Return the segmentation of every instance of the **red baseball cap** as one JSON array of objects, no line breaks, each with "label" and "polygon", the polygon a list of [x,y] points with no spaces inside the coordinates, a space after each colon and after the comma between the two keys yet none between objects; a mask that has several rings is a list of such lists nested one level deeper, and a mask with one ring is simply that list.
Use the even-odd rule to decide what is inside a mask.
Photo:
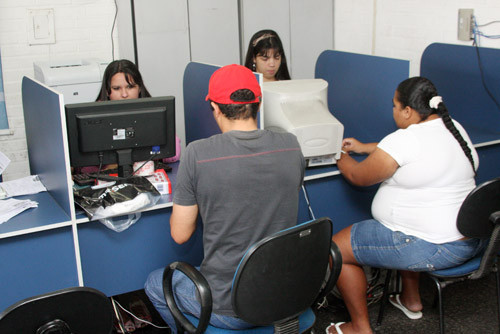
[{"label": "red baseball cap", "polygon": [[[210,100],[217,103],[224,104],[246,104],[260,102],[259,98],[261,95],[261,89],[254,73],[249,69],[242,65],[232,64],[223,67],[215,71],[212,75],[209,82],[208,93],[205,100]],[[251,101],[234,101],[230,98],[231,94],[240,89],[247,89],[253,92],[255,96],[255,99]]]}]

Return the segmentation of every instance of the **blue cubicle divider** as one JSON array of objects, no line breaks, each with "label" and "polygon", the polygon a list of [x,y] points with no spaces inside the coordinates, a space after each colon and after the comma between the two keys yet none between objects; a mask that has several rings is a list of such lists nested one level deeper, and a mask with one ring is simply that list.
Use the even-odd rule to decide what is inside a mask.
[{"label": "blue cubicle divider", "polygon": [[64,108],[63,95],[28,77],[23,77],[22,84],[22,96],[26,134],[31,174],[38,175],[50,194],[67,214],[69,219],[73,205],[72,199],[70,195],[71,187],[68,182],[66,160],[68,156],[66,144],[67,140],[65,134]]},{"label": "blue cubicle divider", "polygon": [[480,162],[476,180],[478,184],[500,176],[500,109],[486,90],[485,85],[496,100],[500,103],[500,50],[496,49],[435,43],[427,47],[422,56],[421,63],[421,75],[428,78],[434,83],[443,99],[451,116],[462,124],[468,133],[478,152]]},{"label": "blue cubicle divider", "polygon": [[421,61],[421,75],[430,79],[435,85],[443,99],[452,117],[460,122],[468,132],[474,144],[486,143],[500,140],[500,108],[489,95],[483,84],[482,70],[484,77],[484,83],[499,104],[500,102],[500,49],[485,48],[469,46],[435,43],[428,46],[423,53]]},{"label": "blue cubicle divider", "polygon": [[187,65],[184,74],[183,84],[185,123],[186,145],[195,140],[206,138],[221,132],[215,121],[209,104],[205,99],[208,92],[208,84],[211,76],[220,66],[192,62]]},{"label": "blue cubicle divider", "polygon": [[354,137],[365,142],[378,142],[386,135],[397,129],[392,116],[392,99],[397,85],[409,77],[409,61],[389,58],[366,55],[330,50],[326,50],[319,55],[315,70],[315,77],[325,79],[328,83],[328,106],[330,111],[344,126],[344,137]]}]

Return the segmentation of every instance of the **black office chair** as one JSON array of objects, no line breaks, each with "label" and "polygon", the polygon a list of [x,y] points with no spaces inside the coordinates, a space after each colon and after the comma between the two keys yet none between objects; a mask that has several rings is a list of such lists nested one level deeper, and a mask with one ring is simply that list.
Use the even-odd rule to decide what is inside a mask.
[{"label": "black office chair", "polygon": [[20,301],[5,309],[0,315],[0,333],[5,334],[69,334],[92,333],[111,333],[113,326],[113,310],[109,299],[100,291],[85,287],[72,287],[28,298]]},{"label": "black office chair", "polygon": [[[340,273],[342,262],[340,251],[331,239],[332,231],[332,222],[327,218],[320,218],[282,231],[263,239],[250,247],[240,262],[234,277],[231,297],[233,308],[238,317],[257,326],[246,330],[230,330],[217,328],[208,324],[212,309],[212,298],[209,285],[200,272],[187,263],[175,262],[165,268],[163,278],[163,289],[168,306],[176,320],[178,332],[199,333],[302,333],[312,328],[316,317],[310,307],[332,290]],[[172,275],[175,270],[180,270],[195,283],[201,298],[201,312],[200,319],[181,313],[174,300],[172,290]]]},{"label": "black office chair", "polygon": [[[458,266],[441,270],[425,272],[435,283],[437,288],[437,299],[440,317],[440,333],[444,334],[444,314],[442,298],[442,290],[450,284],[470,279],[474,280],[482,278],[492,272],[496,272],[497,288],[497,301],[500,309],[500,278],[497,266],[497,261],[500,248],[500,177],[492,180],[485,182],[476,187],[466,198],[461,207],[457,217],[457,228],[465,237],[489,239],[485,252]],[[382,324],[383,311],[388,298],[391,293],[388,292],[392,270],[389,270],[386,277],[383,296],[378,315],[377,325]],[[500,314],[498,314],[499,326],[500,328]],[[399,286],[395,289],[399,292]]]}]

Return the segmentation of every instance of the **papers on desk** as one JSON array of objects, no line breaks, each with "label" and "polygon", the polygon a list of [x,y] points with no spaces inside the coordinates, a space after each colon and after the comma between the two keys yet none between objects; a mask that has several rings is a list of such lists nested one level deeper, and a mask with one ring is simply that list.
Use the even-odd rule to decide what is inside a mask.
[{"label": "papers on desk", "polygon": [[38,203],[34,201],[28,200],[20,200],[9,198],[11,199],[0,200],[0,224],[1,224],[9,220],[9,219],[26,210],[33,207],[38,207]]},{"label": "papers on desk", "polygon": [[37,175],[33,175],[14,180],[0,183],[0,199],[16,196],[33,194],[41,192],[46,190],[45,186],[42,184]]}]

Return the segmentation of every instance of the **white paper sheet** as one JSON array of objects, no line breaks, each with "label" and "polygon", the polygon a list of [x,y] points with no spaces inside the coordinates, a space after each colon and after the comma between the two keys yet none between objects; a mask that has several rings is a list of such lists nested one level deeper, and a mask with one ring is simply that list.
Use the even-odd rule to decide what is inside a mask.
[{"label": "white paper sheet", "polygon": [[16,196],[32,194],[38,193],[46,190],[45,186],[42,183],[39,179],[37,175],[33,175],[14,180],[0,183],[0,198],[6,198]]},{"label": "white paper sheet", "polygon": [[34,207],[38,207],[38,203],[34,201],[28,200],[20,200],[9,198],[11,199],[0,200],[0,224],[1,224],[7,221],[11,218],[28,209]]}]

